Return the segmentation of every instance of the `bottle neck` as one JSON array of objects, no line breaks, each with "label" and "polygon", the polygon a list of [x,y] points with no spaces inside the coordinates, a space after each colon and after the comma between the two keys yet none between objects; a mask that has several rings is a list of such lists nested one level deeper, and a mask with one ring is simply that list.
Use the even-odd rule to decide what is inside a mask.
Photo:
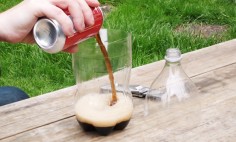
[{"label": "bottle neck", "polygon": [[164,71],[170,70],[167,72],[171,72],[171,74],[175,74],[180,71],[183,71],[181,66],[181,62],[180,61],[176,62],[172,62],[166,61],[165,66],[163,70]]},{"label": "bottle neck", "polygon": [[171,62],[167,60],[166,61],[166,65],[171,66],[177,66],[181,65],[181,64],[180,60],[175,62]]}]

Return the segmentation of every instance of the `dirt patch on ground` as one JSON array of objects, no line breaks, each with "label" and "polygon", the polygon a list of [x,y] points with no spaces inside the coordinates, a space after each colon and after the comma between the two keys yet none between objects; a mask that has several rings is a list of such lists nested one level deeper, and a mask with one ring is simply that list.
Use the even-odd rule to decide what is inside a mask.
[{"label": "dirt patch on ground", "polygon": [[209,37],[220,37],[227,32],[227,26],[217,25],[213,25],[197,24],[184,24],[186,25],[182,25],[176,28],[175,31],[176,32],[182,33],[183,32],[191,34],[196,36],[200,36],[208,38]]},{"label": "dirt patch on ground", "polygon": [[109,4],[105,4],[101,6],[102,11],[105,13],[110,13],[114,8],[115,7]]}]

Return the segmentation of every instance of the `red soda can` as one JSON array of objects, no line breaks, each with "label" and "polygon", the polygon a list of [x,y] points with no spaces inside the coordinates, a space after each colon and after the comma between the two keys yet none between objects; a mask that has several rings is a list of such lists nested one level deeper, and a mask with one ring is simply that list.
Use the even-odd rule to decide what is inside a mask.
[{"label": "red soda can", "polygon": [[[39,47],[45,51],[45,52],[52,53],[56,53],[66,49],[67,48],[71,46],[79,43],[97,34],[101,28],[103,23],[103,13],[100,7],[95,7],[97,8],[92,8],[93,15],[94,17],[94,21],[95,21],[93,26],[86,27],[84,31],[82,32],[75,32],[74,35],[70,36],[69,37],[64,34],[60,25],[56,20],[46,18],[42,18],[38,20],[34,26],[33,31],[34,38]],[[70,16],[68,12],[64,12],[69,16]]]}]

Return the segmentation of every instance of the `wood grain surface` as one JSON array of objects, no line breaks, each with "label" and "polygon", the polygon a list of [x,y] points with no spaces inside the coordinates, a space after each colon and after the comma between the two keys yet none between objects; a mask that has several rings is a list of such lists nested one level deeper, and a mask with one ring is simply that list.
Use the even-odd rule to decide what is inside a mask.
[{"label": "wood grain surface", "polygon": [[[137,142],[161,141],[165,142],[172,141],[182,141],[204,142],[209,141],[236,142],[236,91],[236,39],[215,45],[191,52],[183,55],[182,66],[186,72],[191,78],[197,86],[201,92],[198,96],[191,100],[191,103],[178,105],[186,111],[180,115],[176,112],[180,109],[175,108],[172,110],[161,109],[147,117],[143,116],[144,108],[144,99],[134,98],[135,107],[132,119],[125,130],[112,132],[109,136],[100,136],[95,133],[86,133],[82,131],[75,118],[73,109],[74,97],[76,86],[73,86],[15,103],[0,107],[0,141],[7,142],[36,142],[40,141],[47,142],[52,141],[59,142],[92,141],[96,142],[117,141],[128,142],[132,141]],[[163,60],[132,69],[130,84],[137,84],[145,86],[149,86],[154,79],[159,73],[163,67],[164,63]],[[182,119],[187,117],[192,119]]]}]

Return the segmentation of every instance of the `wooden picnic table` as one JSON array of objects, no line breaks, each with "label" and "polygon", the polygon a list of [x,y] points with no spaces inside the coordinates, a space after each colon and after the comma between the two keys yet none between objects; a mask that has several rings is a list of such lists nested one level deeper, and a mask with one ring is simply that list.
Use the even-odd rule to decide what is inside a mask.
[{"label": "wooden picnic table", "polygon": [[[95,133],[85,133],[78,124],[75,118],[74,111],[74,95],[76,87],[73,86],[45,94],[15,103],[0,107],[0,141],[5,142],[35,142],[40,141],[47,142],[54,141],[59,142],[90,141],[97,142],[120,141],[124,142],[161,141],[165,142],[170,141],[192,141],[205,142],[209,141],[213,142],[217,141],[232,142],[236,142],[236,65],[236,40],[231,40],[222,43],[184,54],[183,53],[182,66],[186,72],[197,86],[201,92],[200,94],[201,108],[199,115],[201,117],[199,125],[194,128],[175,134],[171,134],[162,130],[163,126],[170,129],[175,127],[175,123],[170,123],[167,121],[156,121],[153,118],[145,122],[142,114],[143,110],[144,99],[134,98],[134,112],[131,121],[125,130],[112,132],[109,136],[100,136]],[[162,69],[165,62],[163,60],[132,69],[130,84],[139,84],[144,86],[148,86]],[[168,114],[161,117],[168,120]]]}]

